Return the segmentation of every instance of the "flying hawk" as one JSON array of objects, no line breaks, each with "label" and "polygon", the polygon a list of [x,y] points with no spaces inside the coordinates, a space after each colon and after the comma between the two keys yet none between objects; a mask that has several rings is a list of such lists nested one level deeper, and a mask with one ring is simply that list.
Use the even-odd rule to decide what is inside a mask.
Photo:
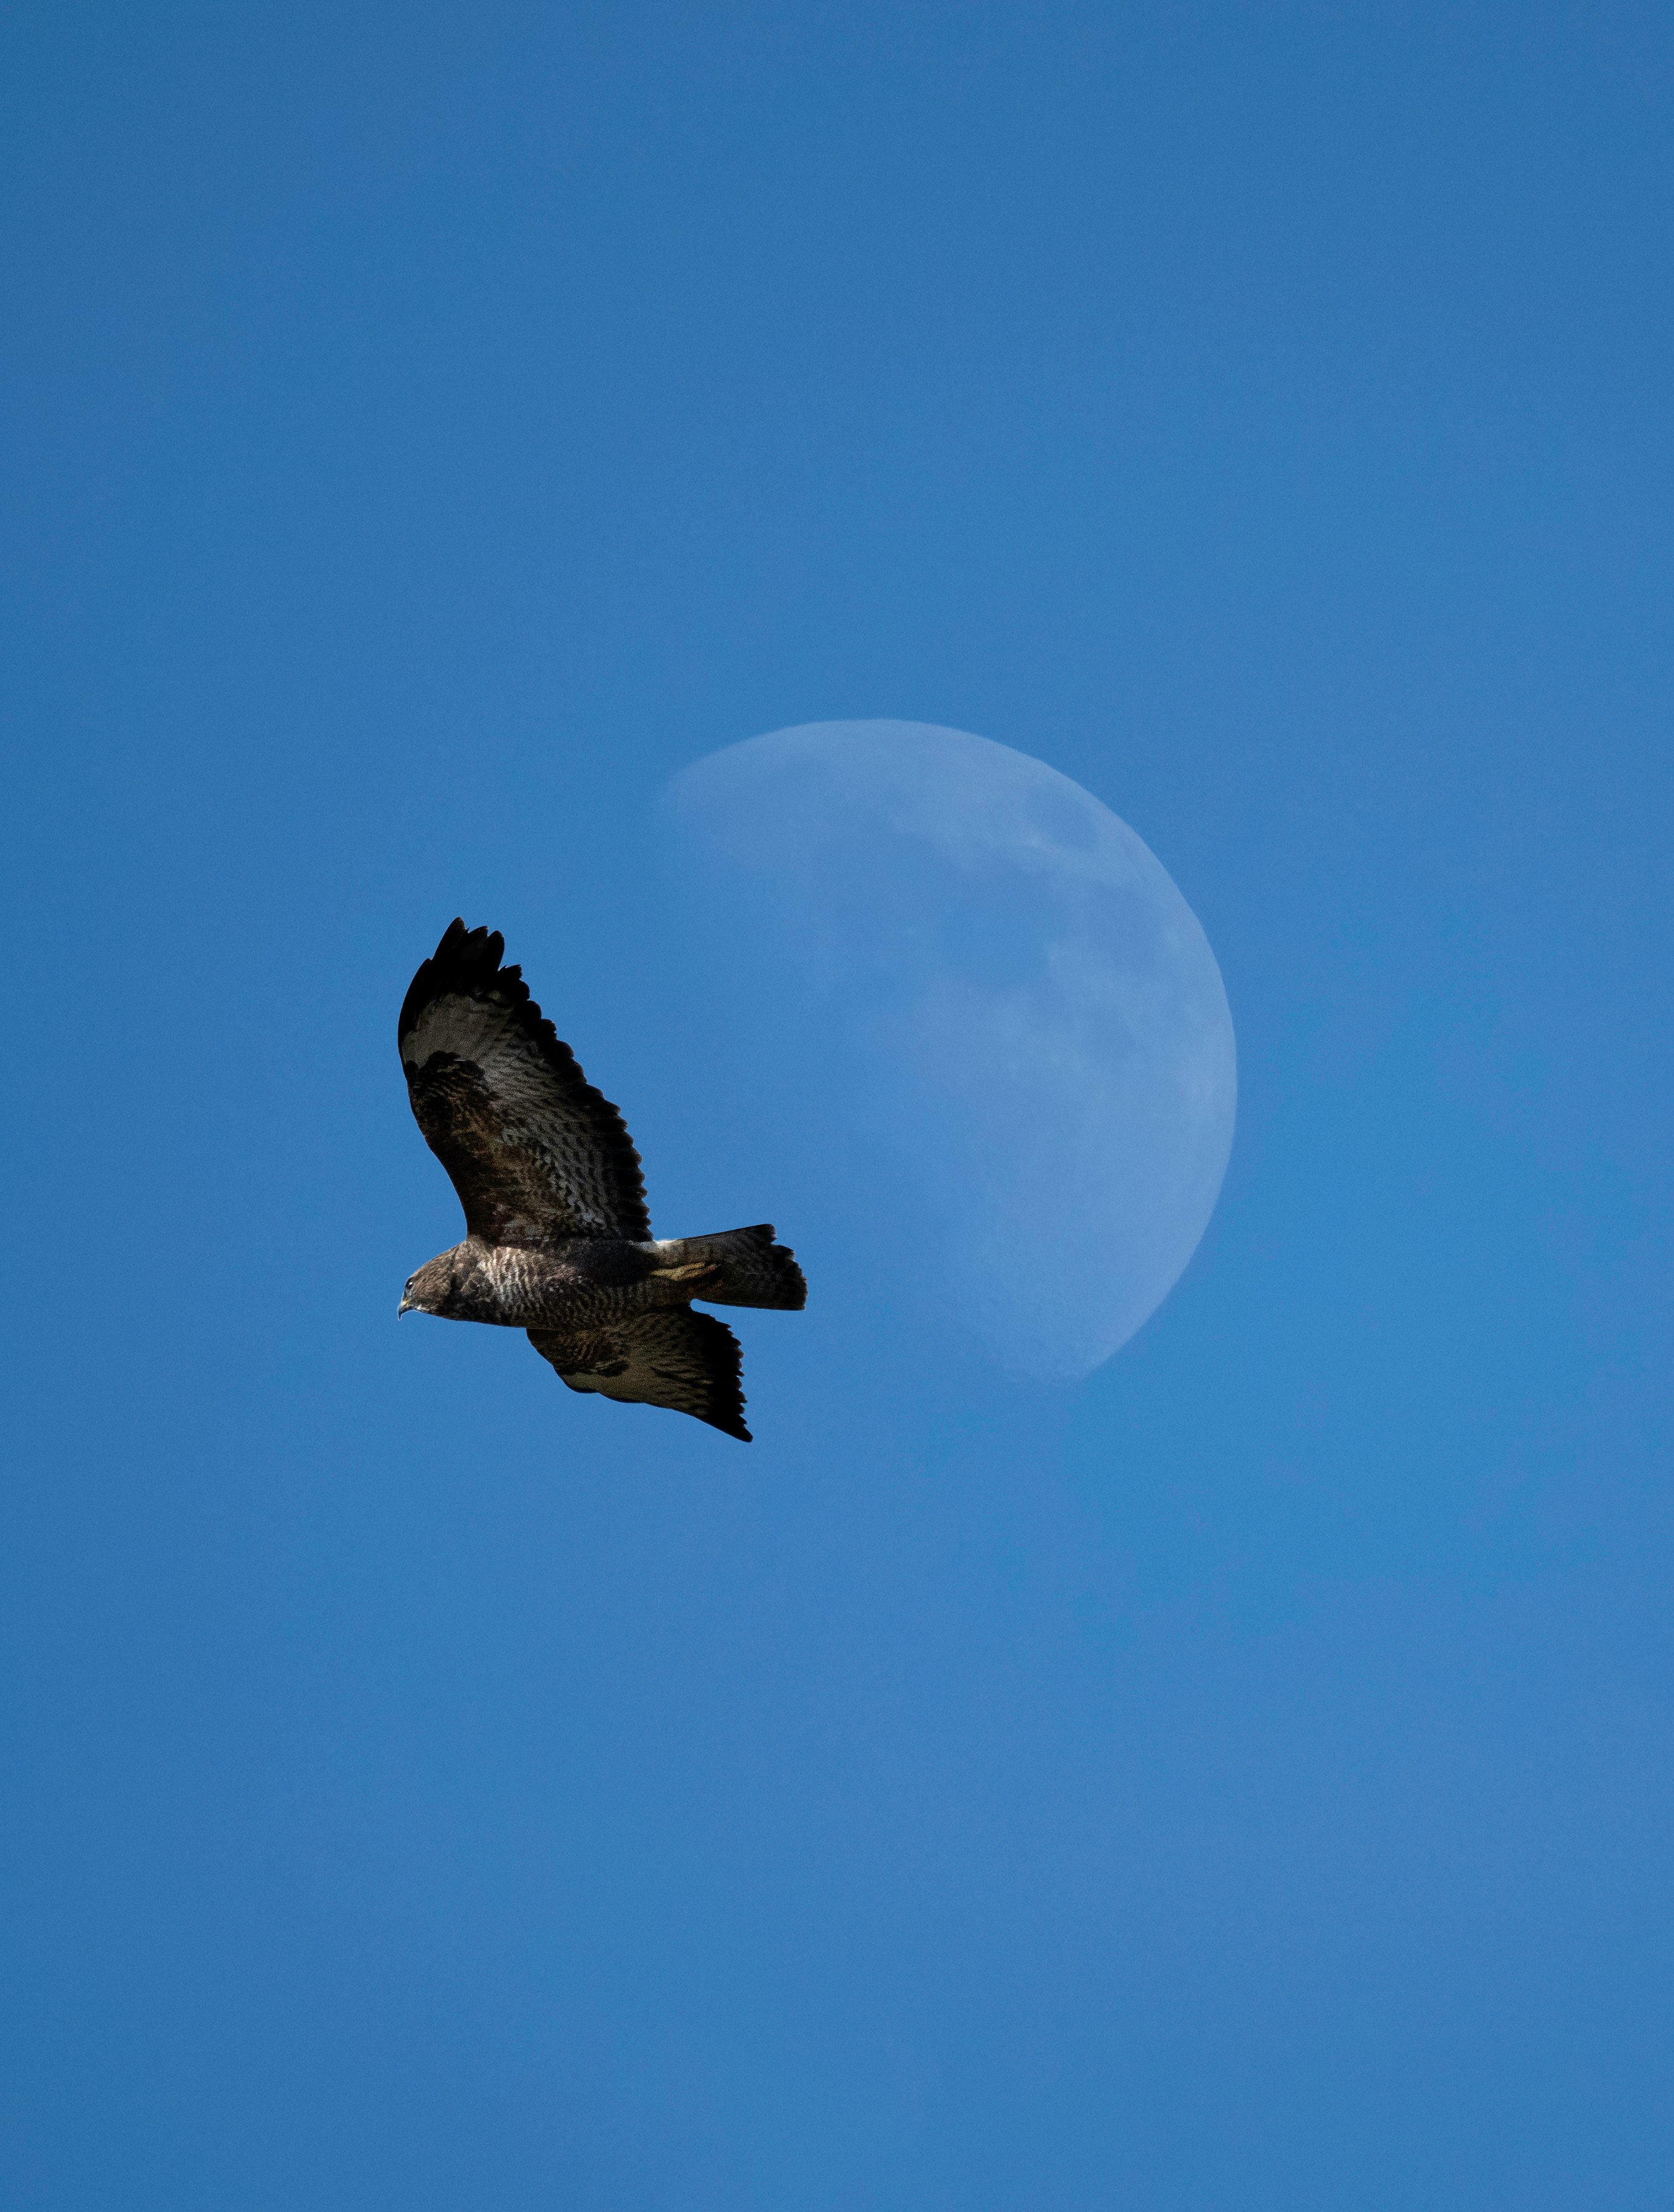
[{"label": "flying hawk", "polygon": [[503,936],[454,920],[413,978],[399,1017],[399,1045],[413,1111],[426,1141],[446,1169],[464,1207],[467,1237],[408,1279],[399,1310],[525,1328],[532,1345],[572,1389],[680,1410],[746,1442],[739,1343],[724,1322],[691,1310],[693,1297],[729,1305],[801,1310],[807,1285],[793,1255],[766,1224],[698,1237],[653,1239],[639,1160],[618,1109],[593,1087],[532,998],[518,966],[502,966]]}]

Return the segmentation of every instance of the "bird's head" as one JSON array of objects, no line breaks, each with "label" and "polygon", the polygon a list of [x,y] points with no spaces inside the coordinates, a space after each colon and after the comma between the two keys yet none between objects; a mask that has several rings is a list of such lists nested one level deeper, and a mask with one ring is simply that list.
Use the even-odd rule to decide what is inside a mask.
[{"label": "bird's head", "polygon": [[460,1311],[460,1297],[466,1271],[462,1265],[458,1248],[426,1262],[406,1280],[397,1316],[417,1310],[440,1317],[456,1317]]}]

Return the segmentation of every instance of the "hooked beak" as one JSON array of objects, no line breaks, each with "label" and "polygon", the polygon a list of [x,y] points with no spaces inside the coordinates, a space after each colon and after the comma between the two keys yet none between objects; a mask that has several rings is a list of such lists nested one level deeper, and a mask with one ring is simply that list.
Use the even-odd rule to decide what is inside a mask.
[{"label": "hooked beak", "polygon": [[417,1310],[404,1293],[398,1308],[398,1319],[409,1311]]}]

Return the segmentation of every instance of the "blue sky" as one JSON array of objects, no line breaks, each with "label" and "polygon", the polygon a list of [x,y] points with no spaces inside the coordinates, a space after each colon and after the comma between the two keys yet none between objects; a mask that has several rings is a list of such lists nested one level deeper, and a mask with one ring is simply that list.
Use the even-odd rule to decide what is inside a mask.
[{"label": "blue sky", "polygon": [[[6,1749],[4,2193],[18,2207],[660,2212],[1228,2212],[1664,2207],[1670,2198],[1669,1085],[1671,25],[1657,8],[20,8],[4,30],[6,627],[9,1445],[0,1557]],[[910,1301],[809,1258],[808,1313],[743,1317],[755,1445],[570,1397],[514,1337],[393,1320],[405,1273],[456,1234],[454,1200],[410,1122],[393,1043],[405,983],[453,913],[495,925],[641,1145],[660,1229],[795,1215],[831,1164],[798,1156],[755,1027],[685,992],[652,824],[667,778],[713,748],[788,723],[870,715],[953,724],[1049,760],[1131,822],[1178,882],[1215,945],[1239,1034],[1241,1121],[1221,1206],[1184,1281],[1132,1346],[1079,1390],[1025,1389],[935,1351]]]}]

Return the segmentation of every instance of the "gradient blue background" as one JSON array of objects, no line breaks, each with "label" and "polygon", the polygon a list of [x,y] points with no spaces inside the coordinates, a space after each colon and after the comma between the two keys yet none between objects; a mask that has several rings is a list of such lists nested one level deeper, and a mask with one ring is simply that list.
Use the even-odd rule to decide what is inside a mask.
[{"label": "gradient blue background", "polygon": [[[1105,2212],[1661,2209],[1674,2196],[1670,1885],[1670,549],[1674,26],[1648,6],[82,7],[17,8],[3,32],[8,1427],[3,1598],[5,2203],[162,2212]],[[798,1200],[839,1164],[801,1152],[718,949],[690,995],[648,828],[667,777],[713,747],[791,721],[866,714],[953,723],[1051,761],[1131,821],[1179,882],[1220,954],[1241,1041],[1242,1122],[1221,1208],[1185,1281],[1132,1346],[1079,1392],[1022,1391],[926,1351],[912,1316],[799,1234]],[[405,982],[453,913],[496,924],[640,1142],[661,1229],[774,1216],[810,1264],[806,1316],[743,1316],[757,1444],[570,1398],[516,1337],[394,1320],[405,1272],[456,1234],[454,1199],[410,1123],[392,1036]]]}]

